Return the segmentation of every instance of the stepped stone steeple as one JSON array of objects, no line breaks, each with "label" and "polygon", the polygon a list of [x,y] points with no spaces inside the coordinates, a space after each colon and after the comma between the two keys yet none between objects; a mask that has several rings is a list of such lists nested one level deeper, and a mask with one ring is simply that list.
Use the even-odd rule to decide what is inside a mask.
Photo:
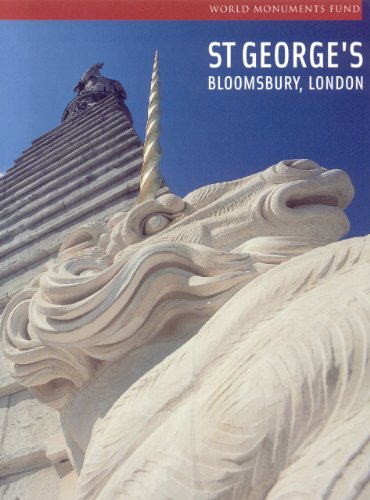
[{"label": "stepped stone steeple", "polygon": [[[65,237],[75,228],[91,222],[95,223],[107,221],[115,212],[128,210],[136,201],[138,195],[142,162],[142,143],[132,125],[131,115],[125,103],[126,93],[121,84],[100,74],[101,64],[96,64],[81,77],[75,88],[77,95],[66,107],[60,125],[33,141],[0,180],[0,315],[8,300],[43,271],[47,262],[56,255]],[[30,393],[11,379],[4,370],[0,352],[0,440],[4,445],[0,459],[0,493],[1,498],[4,487],[8,493],[3,497],[7,500],[18,496],[19,480],[30,497],[57,499],[60,479],[52,465],[61,463],[67,459],[65,452],[57,443],[57,452],[47,456],[47,442],[54,438],[59,428],[58,417],[55,413],[40,406]],[[45,486],[48,496],[42,496],[40,492],[40,478]],[[26,427],[22,423],[26,416],[29,422]],[[5,418],[8,426],[1,426]]]},{"label": "stepped stone steeple", "polygon": [[0,180],[0,306],[0,311],[10,297],[22,288],[57,251],[65,236],[75,227],[89,221],[106,220],[116,211],[128,209],[135,201],[138,194],[142,156],[142,143],[132,126],[131,114],[124,102],[126,94],[120,83],[100,76],[99,65],[95,65],[85,73],[76,87],[78,95],[67,107],[61,124],[33,142]]}]

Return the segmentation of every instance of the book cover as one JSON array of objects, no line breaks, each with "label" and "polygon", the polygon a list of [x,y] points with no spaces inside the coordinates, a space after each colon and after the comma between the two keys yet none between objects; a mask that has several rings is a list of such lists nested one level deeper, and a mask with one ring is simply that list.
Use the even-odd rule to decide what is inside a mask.
[{"label": "book cover", "polygon": [[[3,499],[127,498],[220,499],[305,497],[325,493],[325,498],[366,498],[368,493],[367,369],[366,344],[369,312],[364,285],[367,276],[354,266],[365,259],[360,240],[342,241],[332,259],[316,248],[313,261],[303,253],[339,238],[330,236],[292,251],[300,236],[320,224],[320,216],[295,221],[303,226],[292,246],[269,247],[275,237],[291,235],[265,213],[267,194],[256,209],[239,183],[202,189],[183,202],[180,198],[203,186],[244,178],[271,167],[262,178],[275,184],[290,182],[289,167],[322,173],[320,167],[344,170],[351,178],[356,195],[346,210],[351,227],[345,239],[369,234],[370,155],[369,98],[370,1],[366,0],[74,0],[0,0],[0,96],[0,185],[2,192],[0,294],[5,361],[0,359],[0,491]],[[141,146],[146,134],[148,112],[160,109],[160,171],[173,196],[136,205],[141,163]],[[316,179],[317,194],[299,194],[302,176],[296,179],[294,196],[286,200],[286,209],[322,206],[329,210],[340,206],[342,192],[324,192]],[[244,247],[233,233],[233,224],[244,229],[240,208],[243,204],[252,211],[244,216],[249,220],[259,208],[270,229],[248,229],[249,239],[260,236],[271,239]],[[87,84],[99,94],[104,80],[121,103],[116,110],[105,94],[101,110],[88,114],[86,129],[77,114],[84,111]],[[131,216],[132,228],[121,214],[104,225],[120,200],[120,185],[113,173],[118,166],[126,171],[123,209],[144,210],[143,218]],[[140,255],[143,234],[155,243],[148,251],[149,273],[126,250],[127,240]],[[165,263],[156,248],[169,243],[159,233],[174,221],[180,224],[168,237],[175,249]],[[183,215],[204,214],[207,202],[211,205],[211,217],[194,229]],[[44,280],[36,280],[36,271],[48,272],[47,261],[56,256],[62,240],[64,253]],[[19,383],[31,389],[42,402],[61,412],[67,444],[62,439],[57,412],[40,404]],[[167,322],[163,297],[175,300],[179,314]],[[120,165],[113,163],[122,138],[129,146]],[[337,286],[330,273],[336,266],[344,269]],[[155,53],[158,61],[154,93],[151,81]],[[34,188],[27,190],[30,167],[35,168]],[[140,293],[124,287],[132,275]],[[168,217],[145,210],[156,203]],[[75,229],[80,217],[86,217],[85,233]],[[110,123],[99,131],[108,107]],[[294,253],[302,260],[283,267]],[[83,180],[73,177],[74,169],[83,171]],[[135,225],[142,231],[138,240],[131,230]],[[262,327],[266,318],[275,337]],[[64,197],[61,185],[73,185]],[[187,299],[193,292],[197,300],[189,306]],[[5,371],[12,363],[14,381]],[[257,276],[257,288],[247,288]],[[76,121],[66,119],[76,111]],[[162,268],[171,278],[162,279]],[[215,422],[216,432],[207,433]],[[349,425],[343,416],[348,409]]]}]

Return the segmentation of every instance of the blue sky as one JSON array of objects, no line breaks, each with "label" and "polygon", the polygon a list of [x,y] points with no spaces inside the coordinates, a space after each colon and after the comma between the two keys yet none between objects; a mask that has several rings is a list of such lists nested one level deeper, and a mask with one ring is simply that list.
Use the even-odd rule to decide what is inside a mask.
[{"label": "blue sky", "polygon": [[[370,233],[370,196],[369,64],[369,22],[164,22],[118,21],[112,22],[0,21],[0,60],[2,71],[0,79],[0,135],[0,171],[4,172],[34,139],[58,125],[65,106],[74,97],[73,88],[84,71],[96,62],[104,62],[103,75],[122,81],[128,95],[127,104],[133,115],[135,128],[143,139],[150,79],[154,52],[158,48],[160,58],[162,125],[161,143],[163,151],[161,169],[172,190],[181,196],[200,185],[241,177],[265,168],[281,159],[310,158],[329,168],[342,168],[350,174],[356,189],[356,197],[348,211],[352,226],[351,235]],[[238,48],[247,40],[260,41],[302,41],[308,44],[314,41],[362,41],[365,65],[359,70],[348,69],[348,57],[340,59],[340,68],[329,73],[321,69],[247,70],[235,61],[232,68],[223,72],[233,75],[299,74],[306,78],[308,74],[361,74],[365,76],[365,90],[361,92],[255,92],[248,91],[212,92],[208,90],[208,74],[223,75],[222,71],[209,68],[210,58],[208,48],[210,41],[235,41]],[[366,3],[365,15],[370,18]]]}]

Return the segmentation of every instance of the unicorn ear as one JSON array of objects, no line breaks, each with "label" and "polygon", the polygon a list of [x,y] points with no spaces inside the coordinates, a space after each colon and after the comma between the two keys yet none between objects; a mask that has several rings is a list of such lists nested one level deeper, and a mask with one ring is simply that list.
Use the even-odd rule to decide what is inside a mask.
[{"label": "unicorn ear", "polygon": [[138,199],[138,204],[148,200],[154,199],[160,188],[164,186],[164,181],[159,169],[159,163],[161,155],[161,149],[158,141],[160,130],[159,124],[160,118],[159,78],[158,63],[158,54],[156,50],[154,61],[149,100],[148,115],[146,127],[146,134],[143,153],[143,163],[140,182],[140,193]]}]

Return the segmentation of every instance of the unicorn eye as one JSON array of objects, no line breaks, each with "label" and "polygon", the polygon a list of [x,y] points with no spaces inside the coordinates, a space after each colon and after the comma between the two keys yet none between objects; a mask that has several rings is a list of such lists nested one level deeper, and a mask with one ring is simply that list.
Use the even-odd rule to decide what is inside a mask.
[{"label": "unicorn eye", "polygon": [[143,234],[149,236],[155,234],[163,229],[168,226],[170,222],[171,222],[169,218],[162,214],[156,214],[149,216],[145,221],[143,227]]}]

